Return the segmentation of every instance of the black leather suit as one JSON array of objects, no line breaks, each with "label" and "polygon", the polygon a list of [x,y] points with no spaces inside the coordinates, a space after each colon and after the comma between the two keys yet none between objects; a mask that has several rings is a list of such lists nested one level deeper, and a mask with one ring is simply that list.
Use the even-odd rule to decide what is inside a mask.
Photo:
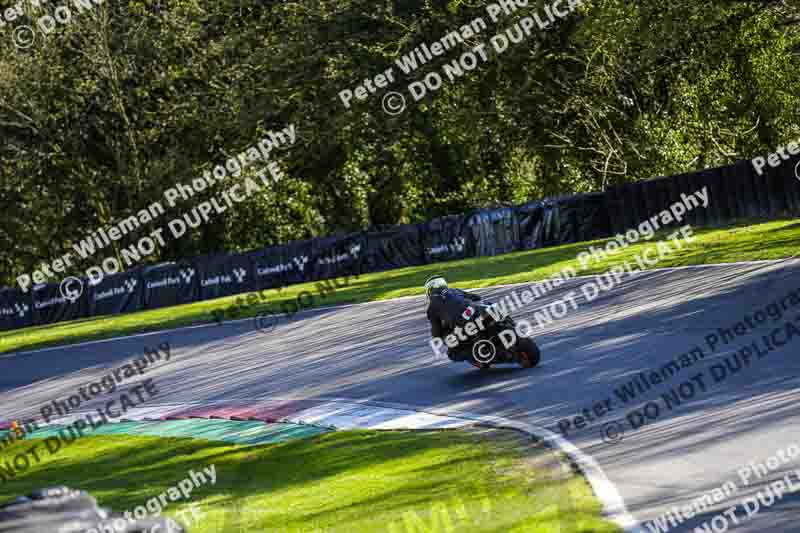
[{"label": "black leather suit", "polygon": [[[431,336],[443,339],[452,332],[459,322],[463,322],[462,314],[472,302],[480,301],[482,297],[457,289],[449,288],[439,291],[435,291],[431,294],[430,301],[427,311],[427,316],[431,326]],[[463,353],[464,349],[470,350],[468,346],[459,346],[455,348],[448,348],[448,356],[454,360],[463,359]]]}]

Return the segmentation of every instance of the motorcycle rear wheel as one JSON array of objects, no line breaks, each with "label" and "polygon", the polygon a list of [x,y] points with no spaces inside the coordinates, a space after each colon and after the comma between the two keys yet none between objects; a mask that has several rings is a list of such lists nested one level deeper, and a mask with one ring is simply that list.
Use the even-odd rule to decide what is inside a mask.
[{"label": "motorcycle rear wheel", "polygon": [[482,371],[489,369],[492,365],[485,363],[480,363],[476,361],[470,361],[473,366]]},{"label": "motorcycle rear wheel", "polygon": [[518,358],[518,362],[522,368],[533,368],[539,364],[541,357],[541,352],[534,340],[530,338],[520,338],[518,341],[516,346]]}]

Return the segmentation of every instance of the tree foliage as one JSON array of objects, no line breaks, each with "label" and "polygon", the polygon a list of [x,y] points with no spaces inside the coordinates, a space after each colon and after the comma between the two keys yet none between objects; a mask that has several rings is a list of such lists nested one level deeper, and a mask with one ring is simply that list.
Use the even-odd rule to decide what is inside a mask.
[{"label": "tree foliage", "polygon": [[[39,8],[24,0],[26,14],[0,30],[0,140],[0,281],[11,285],[15,276],[62,255],[89,232],[124,218],[160,199],[169,186],[188,182],[275,130],[295,123],[299,137],[297,145],[275,155],[287,178],[163,248],[151,260],[171,259],[214,252],[246,250],[295,239],[386,224],[409,223],[464,210],[573,192],[601,190],[607,185],[721,165],[767,153],[800,137],[800,9],[790,2],[766,0],[660,0],[587,2],[566,18],[496,55],[488,39],[544,5],[540,3],[491,23],[483,3],[464,0],[223,0],[219,2],[135,0],[104,2],[80,13],[71,2],[72,21],[45,35],[35,21],[60,5],[46,2]],[[346,110],[337,95],[390,68],[398,58],[422,43],[430,43],[478,17],[489,23],[486,30],[406,77],[394,67],[398,80],[389,88],[405,94],[409,108],[395,117],[382,111],[382,90]],[[480,43],[486,44],[490,59],[416,103],[405,88]],[[177,216],[241,178],[231,179],[172,209],[162,222]],[[18,50],[11,36],[21,23],[37,29],[31,47]],[[130,244],[147,232],[141,230],[115,246]]]}]

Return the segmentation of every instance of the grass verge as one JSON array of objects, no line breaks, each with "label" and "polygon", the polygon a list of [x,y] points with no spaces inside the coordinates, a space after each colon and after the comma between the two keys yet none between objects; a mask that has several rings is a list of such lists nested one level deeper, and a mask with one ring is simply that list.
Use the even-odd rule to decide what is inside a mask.
[{"label": "grass verge", "polygon": [[[404,533],[408,531],[519,532],[612,533],[621,530],[600,518],[600,506],[583,477],[564,470],[555,452],[530,444],[514,432],[502,430],[467,431],[407,432],[344,431],[286,443],[244,447],[193,439],[122,436],[83,437],[50,457],[42,451],[43,462],[0,485],[0,500],[6,501],[40,487],[64,484],[91,492],[103,506],[109,506],[116,512],[132,511],[189,476],[190,469],[196,472],[214,465],[217,481],[195,489],[188,500],[169,501],[163,513],[172,516],[196,503],[205,517],[190,528],[191,533],[220,532],[377,532]],[[16,442],[0,453],[0,465],[31,447],[34,440]]]},{"label": "grass verge", "polygon": [[[333,293],[324,294],[314,282],[265,291],[258,297],[251,293],[154,310],[32,327],[0,334],[0,353],[10,352],[202,323],[213,322],[213,311],[224,311],[226,318],[252,317],[265,312],[280,313],[286,303],[295,301],[298,295],[307,290],[314,295],[312,306],[373,301],[422,294],[422,286],[427,276],[442,272],[451,283],[461,288],[478,288],[501,284],[521,283],[542,280],[568,266],[576,267],[582,275],[601,273],[642,253],[647,244],[637,243],[602,261],[594,262],[582,270],[576,257],[591,246],[602,246],[607,239],[548,248],[414,267],[361,275]],[[800,222],[795,219],[756,224],[696,230],[697,240],[656,264],[656,268],[788,258],[800,253]]]}]

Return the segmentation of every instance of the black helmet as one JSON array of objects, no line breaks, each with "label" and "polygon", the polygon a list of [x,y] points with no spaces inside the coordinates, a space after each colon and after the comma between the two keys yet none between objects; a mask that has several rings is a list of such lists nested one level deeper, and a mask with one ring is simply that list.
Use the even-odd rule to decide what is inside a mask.
[{"label": "black helmet", "polygon": [[440,293],[446,290],[448,287],[446,280],[440,275],[434,275],[427,279],[424,286],[426,291],[426,298],[430,301],[432,294],[436,293]]}]

